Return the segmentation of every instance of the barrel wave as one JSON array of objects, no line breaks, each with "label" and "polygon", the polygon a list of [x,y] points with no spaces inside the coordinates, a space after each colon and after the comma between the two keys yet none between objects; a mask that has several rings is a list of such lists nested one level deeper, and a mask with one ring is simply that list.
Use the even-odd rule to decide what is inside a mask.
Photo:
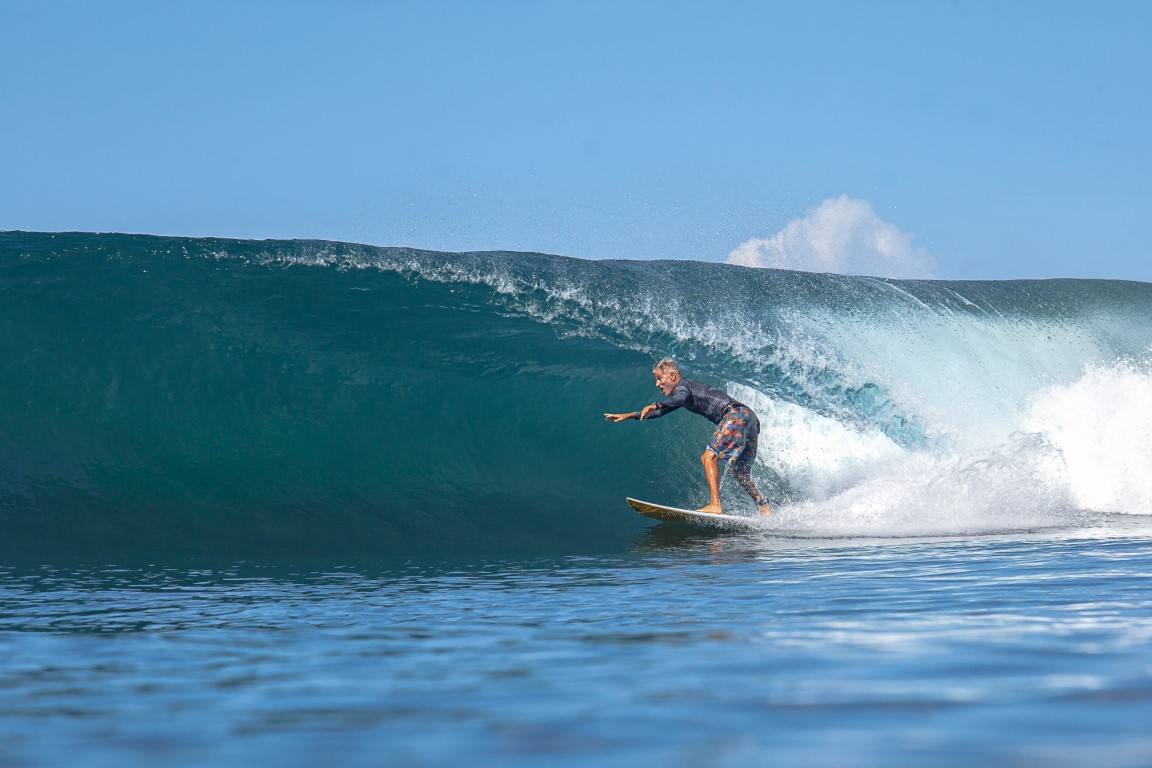
[{"label": "barrel wave", "polygon": [[[9,232],[0,234],[0,552],[360,553],[399,556],[603,551],[629,546],[648,526],[622,504],[626,494],[685,506],[706,501],[698,457],[711,426],[687,413],[645,423],[607,424],[601,414],[637,408],[659,397],[648,372],[655,358],[675,356],[689,375],[721,386],[757,410],[764,426],[756,477],[776,503],[767,533],[789,537],[967,535],[1138,519],[1152,511],[1152,371],[1152,285],[1117,281],[901,281],[765,270],[698,262],[592,261],[525,253],[444,253],[310,241],[263,241]],[[747,503],[733,483],[724,489],[725,505],[736,514]]]}]

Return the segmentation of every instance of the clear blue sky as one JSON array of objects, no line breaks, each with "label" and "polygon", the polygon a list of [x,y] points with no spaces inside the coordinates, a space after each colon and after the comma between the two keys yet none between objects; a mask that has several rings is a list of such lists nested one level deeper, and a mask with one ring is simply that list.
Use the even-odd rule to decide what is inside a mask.
[{"label": "clear blue sky", "polygon": [[450,250],[529,250],[592,258],[689,258],[719,262],[750,238],[767,238],[834,197],[863,201],[935,260],[937,278],[1096,277],[1152,280],[1152,3],[935,0],[810,2],[564,1],[192,0],[0,0],[0,229],[118,231],[195,236],[317,238]]}]

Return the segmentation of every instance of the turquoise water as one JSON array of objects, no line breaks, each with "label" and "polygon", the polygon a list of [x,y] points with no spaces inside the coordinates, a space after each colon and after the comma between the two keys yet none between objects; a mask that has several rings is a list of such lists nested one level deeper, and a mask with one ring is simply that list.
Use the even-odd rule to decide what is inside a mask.
[{"label": "turquoise water", "polygon": [[[688,262],[585,261],[531,253],[447,254],[318,242],[265,242],[86,234],[0,233],[0,765],[122,765],[378,764],[967,765],[1152,765],[1152,607],[1148,592],[1152,530],[1152,285],[1113,281],[932,282],[817,275]],[[632,410],[658,397],[648,370],[663,355],[756,408],[764,427],[754,475],[776,509],[753,533],[729,535],[649,522],[623,505],[625,495],[689,507],[707,500],[698,458],[712,428],[686,412],[648,423],[606,424],[603,412]],[[730,514],[752,512],[733,482],[721,494]]]}]

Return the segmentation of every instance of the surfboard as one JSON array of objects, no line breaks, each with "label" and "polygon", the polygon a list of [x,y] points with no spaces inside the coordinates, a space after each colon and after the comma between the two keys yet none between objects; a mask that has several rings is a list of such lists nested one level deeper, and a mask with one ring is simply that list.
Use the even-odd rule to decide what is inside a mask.
[{"label": "surfboard", "polygon": [[734,530],[750,530],[759,528],[760,518],[725,514],[720,515],[673,507],[627,498],[627,502],[634,510],[647,517],[667,522],[677,522],[715,528]]}]

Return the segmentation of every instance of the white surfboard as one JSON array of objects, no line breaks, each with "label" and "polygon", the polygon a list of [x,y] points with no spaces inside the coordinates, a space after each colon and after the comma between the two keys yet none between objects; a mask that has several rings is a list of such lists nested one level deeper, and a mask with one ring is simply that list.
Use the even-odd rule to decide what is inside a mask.
[{"label": "white surfboard", "polygon": [[678,508],[627,498],[627,503],[640,514],[660,521],[688,523],[699,526],[733,530],[749,530],[758,529],[765,518],[716,514]]}]

